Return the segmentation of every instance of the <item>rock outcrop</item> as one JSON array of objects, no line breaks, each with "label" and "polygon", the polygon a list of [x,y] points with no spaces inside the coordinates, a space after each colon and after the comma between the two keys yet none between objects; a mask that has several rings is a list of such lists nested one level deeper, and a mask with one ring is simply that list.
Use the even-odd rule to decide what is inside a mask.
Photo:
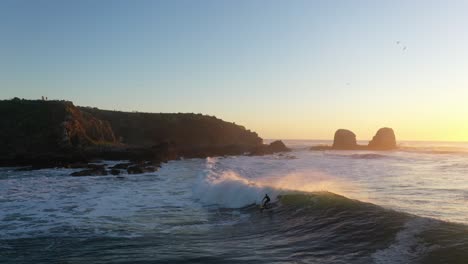
[{"label": "rock outcrop", "polygon": [[268,145],[268,149],[272,152],[276,153],[277,152],[287,152],[292,151],[288,148],[287,148],[285,144],[280,140],[277,140],[272,142]]},{"label": "rock outcrop", "polygon": [[276,140],[278,141],[274,141],[267,145],[267,144],[260,145],[255,148],[250,154],[253,155],[268,155],[280,152],[287,152],[292,151],[280,140]]},{"label": "rock outcrop", "polygon": [[396,138],[394,132],[392,128],[385,127],[380,129],[379,129],[376,134],[373,138],[368,144],[368,148],[374,150],[387,150],[396,149],[397,147],[396,142]]},{"label": "rock outcrop", "polygon": [[[262,145],[262,140],[256,133],[234,123],[224,121],[213,116],[188,113],[147,113],[110,111],[87,107],[77,107],[68,101],[27,100],[15,98],[11,100],[0,100],[0,152],[0,166],[28,166],[32,169],[52,167],[69,167],[88,163],[94,160],[129,160],[133,165],[146,160],[158,165],[158,164],[183,157],[190,158],[202,158],[210,156],[237,155],[248,153]],[[88,175],[102,175],[109,171],[97,170],[83,166],[87,171],[77,172],[75,176]],[[127,165],[127,173],[142,171],[154,171],[157,167],[134,167],[129,170]]]},{"label": "rock outcrop", "polygon": [[104,176],[108,175],[108,173],[105,167],[105,165],[101,165],[89,164],[87,169],[71,173],[70,175],[73,176],[77,177],[86,176]]},{"label": "rock outcrop", "polygon": [[331,150],[335,149],[336,150],[391,150],[397,148],[395,135],[393,129],[385,127],[378,130],[376,134],[366,147],[366,145],[358,145],[356,139],[356,135],[352,131],[344,129],[340,129],[335,132],[333,144],[332,146],[327,145],[323,145],[313,146],[309,149],[316,151]]},{"label": "rock outcrop", "polygon": [[352,131],[344,129],[339,129],[335,132],[333,144],[332,148],[335,149],[346,150],[359,148],[358,147],[356,140],[356,136]]}]

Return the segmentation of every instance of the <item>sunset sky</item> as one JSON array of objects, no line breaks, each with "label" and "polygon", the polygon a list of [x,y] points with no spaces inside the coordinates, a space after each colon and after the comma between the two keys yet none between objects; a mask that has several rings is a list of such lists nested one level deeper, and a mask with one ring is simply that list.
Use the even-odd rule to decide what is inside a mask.
[{"label": "sunset sky", "polygon": [[433,140],[468,141],[468,1],[176,1],[39,1],[5,0],[0,2],[0,99],[16,97],[34,99],[47,96],[51,99],[67,99],[79,105],[128,111],[163,112],[191,112],[211,115],[246,126],[264,138],[299,139],[331,139],[336,128],[346,128],[354,131],[359,139],[369,139],[381,126],[393,127],[399,140]]}]

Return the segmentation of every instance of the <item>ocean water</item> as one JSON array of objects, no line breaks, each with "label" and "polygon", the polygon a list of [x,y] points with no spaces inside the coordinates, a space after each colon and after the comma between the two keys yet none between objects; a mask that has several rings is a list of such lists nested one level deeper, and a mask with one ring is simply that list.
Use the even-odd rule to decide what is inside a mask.
[{"label": "ocean water", "polygon": [[[240,156],[172,161],[164,165],[158,172],[139,175],[84,177],[70,177],[71,169],[52,169],[32,171],[18,171],[14,168],[0,168],[0,263],[293,263],[468,263],[468,143],[402,142],[400,151],[309,151],[308,146],[331,143],[324,141],[284,141],[295,150],[289,153],[254,157]],[[272,199],[272,209],[261,211],[259,205],[266,192]],[[116,162],[103,161],[110,166]]]}]

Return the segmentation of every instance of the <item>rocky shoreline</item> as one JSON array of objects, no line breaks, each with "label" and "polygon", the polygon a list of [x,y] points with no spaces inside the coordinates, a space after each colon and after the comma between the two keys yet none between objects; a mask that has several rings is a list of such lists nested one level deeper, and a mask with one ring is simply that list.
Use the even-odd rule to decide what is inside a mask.
[{"label": "rocky shoreline", "polygon": [[[0,115],[2,119],[0,126],[0,167],[18,167],[22,170],[31,170],[47,168],[80,168],[72,176],[135,174],[156,171],[164,162],[186,158],[203,158],[216,156],[239,155],[258,156],[290,151],[282,141],[275,141],[268,145],[254,132],[234,123],[224,121],[213,116],[189,113],[147,113],[112,111],[88,107],[78,107],[69,101],[26,100],[15,98],[10,100],[0,100]],[[333,146],[313,146],[310,150],[392,150],[397,148],[395,134],[391,128],[380,128],[367,146],[357,144],[355,135],[351,130],[340,129],[335,132]],[[127,161],[110,167],[96,163],[103,160],[118,161]]]},{"label": "rocky shoreline", "polygon": [[[224,121],[213,116],[189,113],[145,113],[102,110],[94,107],[78,107],[69,101],[26,100],[15,98],[10,100],[0,100],[0,147],[0,167],[19,167],[23,170],[30,170],[48,168],[81,168],[81,171],[74,172],[72,176],[102,175],[117,175],[121,173],[136,174],[156,171],[164,162],[185,158],[201,158],[230,155],[266,155],[290,150],[279,140],[268,145],[262,143],[263,141],[256,133],[234,123]],[[129,161],[109,168],[96,164],[99,160]]]},{"label": "rocky shoreline", "polygon": [[[45,153],[27,156],[22,155],[11,157],[7,159],[3,156],[0,160],[1,167],[21,167],[17,170],[35,170],[49,168],[64,168],[83,169],[69,174],[72,176],[96,176],[119,175],[124,172],[128,174],[139,174],[158,171],[162,164],[172,160],[176,160],[188,158],[203,158],[216,156],[247,155],[253,156],[268,155],[281,152],[288,152],[291,150],[286,147],[282,141],[275,141],[269,144],[263,144],[250,148],[243,146],[208,147],[193,149],[179,149],[175,146],[167,143],[149,148],[126,148],[122,147],[102,149],[89,149],[84,151],[72,153]],[[98,164],[103,161],[126,161],[109,167],[104,164]]]}]

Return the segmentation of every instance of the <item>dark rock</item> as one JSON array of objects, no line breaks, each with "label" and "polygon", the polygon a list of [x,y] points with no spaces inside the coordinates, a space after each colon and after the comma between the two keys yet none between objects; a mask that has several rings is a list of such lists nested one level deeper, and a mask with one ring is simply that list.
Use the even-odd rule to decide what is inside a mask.
[{"label": "dark rock", "polygon": [[273,142],[268,145],[265,144],[257,146],[250,154],[251,155],[268,155],[280,152],[287,152],[291,151],[290,149],[286,147],[284,143],[282,141],[278,140]]},{"label": "dark rock", "polygon": [[98,168],[94,169],[88,169],[72,173],[71,176],[104,176],[108,174],[106,170],[103,168]]},{"label": "dark rock", "polygon": [[102,170],[105,169],[105,164],[89,164],[86,166],[90,169],[98,170]]},{"label": "dark rock", "polygon": [[142,164],[142,165],[147,166],[152,166],[156,164],[158,164],[153,161],[144,161]]},{"label": "dark rock", "polygon": [[146,172],[154,172],[158,170],[158,168],[153,166],[147,166],[143,168],[143,171]]},{"label": "dark rock", "polygon": [[286,145],[280,140],[278,140],[271,143],[270,143],[268,147],[270,151],[274,153],[279,152],[287,152],[291,151],[290,149],[286,147]]},{"label": "dark rock", "polygon": [[126,169],[132,164],[130,163],[121,163],[117,164],[110,168],[113,169]]},{"label": "dark rock", "polygon": [[369,149],[378,150],[387,150],[396,149],[397,147],[396,142],[396,138],[393,129],[386,127],[379,129],[376,134],[370,142],[369,141],[368,147]]},{"label": "dark rock", "polygon": [[87,165],[89,164],[80,162],[77,162],[73,163],[67,164],[69,165],[65,167],[68,168],[73,168],[71,169],[80,168],[86,168],[89,166]]},{"label": "dark rock", "polygon": [[328,145],[319,145],[315,146],[310,147],[309,151],[310,150],[314,151],[318,151],[331,150],[332,148],[332,147]]},{"label": "dark rock", "polygon": [[272,154],[267,151],[267,145],[262,145],[258,146],[250,152],[251,157],[252,156],[256,156],[267,155]]},{"label": "dark rock", "polygon": [[128,174],[140,174],[149,172],[153,172],[157,171],[158,167],[157,166],[149,165],[151,163],[145,162],[144,163],[133,165],[128,167],[127,170]]},{"label": "dark rock", "polygon": [[144,172],[142,168],[143,167],[141,167],[137,165],[132,165],[134,166],[129,166],[127,169],[128,174],[140,174]]},{"label": "dark rock", "polygon": [[151,149],[153,152],[153,159],[158,161],[165,162],[169,161],[170,160],[174,160],[178,158],[178,153],[177,148],[174,142],[163,142],[159,144],[152,146]]},{"label": "dark rock", "polygon": [[356,140],[356,136],[352,131],[344,129],[339,129],[335,132],[333,144],[332,148],[334,149],[349,150],[358,148],[358,146]]},{"label": "dark rock", "polygon": [[111,169],[110,172],[112,175],[119,175],[120,174],[120,170],[118,169]]}]

